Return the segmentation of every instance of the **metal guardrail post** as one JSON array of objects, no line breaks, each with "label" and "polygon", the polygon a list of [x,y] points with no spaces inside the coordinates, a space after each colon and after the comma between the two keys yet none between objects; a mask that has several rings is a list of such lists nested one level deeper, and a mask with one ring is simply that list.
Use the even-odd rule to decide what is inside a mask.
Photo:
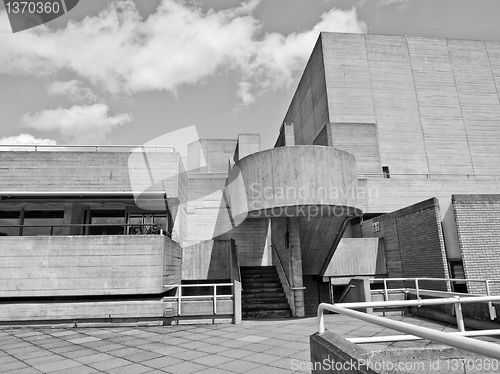
[{"label": "metal guardrail post", "polygon": [[213,301],[213,309],[214,315],[217,315],[217,286],[218,285],[214,284]]},{"label": "metal guardrail post", "polygon": [[[490,320],[492,320],[496,319],[497,315],[496,314],[496,310],[491,301],[489,302],[488,303],[488,307],[490,318]],[[487,296],[491,296],[490,286],[490,282],[489,280],[485,280],[485,283]]]},{"label": "metal guardrail post", "polygon": [[454,305],[455,311],[456,316],[457,326],[460,332],[464,332],[465,330],[464,322],[463,317],[462,309],[460,301],[460,297],[456,296],[454,297],[458,300],[457,301]]},{"label": "metal guardrail post", "polygon": [[[421,300],[420,296],[420,292],[418,278],[415,278],[415,282],[416,292],[417,300]],[[417,306],[420,307],[420,305]]]},{"label": "metal guardrail post", "polygon": [[388,296],[387,281],[384,277],[383,283],[384,285],[384,301],[388,301],[389,300]]},{"label": "metal guardrail post", "polygon": [[178,299],[178,316],[181,316],[181,305],[182,291],[182,287],[180,284],[178,287],[178,293],[177,291]]},{"label": "metal guardrail post", "polygon": [[242,301],[241,297],[242,287],[240,282],[235,280],[234,282],[233,280],[233,308],[234,318],[233,322],[236,326],[242,323]]}]

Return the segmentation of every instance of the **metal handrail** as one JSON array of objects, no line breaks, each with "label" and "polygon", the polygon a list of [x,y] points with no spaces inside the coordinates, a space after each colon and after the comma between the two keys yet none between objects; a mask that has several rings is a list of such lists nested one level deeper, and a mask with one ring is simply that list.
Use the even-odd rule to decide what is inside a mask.
[{"label": "metal handrail", "polygon": [[100,148],[136,148],[153,149],[156,151],[159,149],[170,149],[170,152],[175,152],[175,147],[168,145],[49,145],[43,144],[39,145],[35,144],[0,144],[0,149],[1,147],[10,148],[19,148],[34,147],[34,151],[38,151],[38,148],[56,148],[54,149],[63,148],[94,148],[97,153]]},{"label": "metal handrail", "polygon": [[[159,235],[165,235],[170,237],[171,233],[163,229],[160,225],[156,224],[112,224],[114,223],[106,224],[101,224],[93,223],[95,224],[89,223],[85,224],[67,224],[45,225],[21,225],[17,224],[5,225],[0,225],[0,228],[6,227],[8,228],[12,227],[21,228],[40,228],[51,227],[51,236],[53,236],[53,229],[59,227],[103,227],[149,227],[160,226],[161,231]],[[128,235],[134,235],[133,233]]]},{"label": "metal handrail", "polygon": [[[181,303],[182,299],[213,299],[213,311],[214,315],[217,315],[217,307],[216,303],[218,298],[230,298],[234,297],[234,289],[231,294],[227,295],[217,295],[217,287],[228,286],[234,287],[234,283],[212,283],[208,284],[195,284],[163,285],[166,287],[177,288],[176,296],[166,296],[162,299],[170,300],[172,299],[177,301],[178,305],[178,316],[182,316],[182,310]],[[213,294],[209,295],[203,295],[183,296],[182,291],[182,287],[213,287]]]},{"label": "metal handrail", "polygon": [[411,306],[416,302],[435,305],[440,304],[455,304],[494,301],[500,301],[500,297],[439,299],[416,301],[408,301],[402,302],[398,301],[388,302],[368,302],[342,304],[342,306],[323,303],[318,306],[318,328],[319,334],[325,333],[324,322],[324,310],[327,310],[345,315],[391,329],[410,334],[429,340],[497,359],[500,359],[500,346],[496,344],[469,338],[455,334],[451,335],[447,333],[420,326],[392,320],[381,317],[349,309],[352,308],[365,308],[387,306],[390,304],[400,306]]},{"label": "metal handrail", "polygon": [[287,273],[285,272],[283,264],[279,254],[274,244],[270,244],[271,248],[275,250],[274,251],[277,257],[279,266],[282,271],[284,275],[285,281],[289,289],[293,289],[292,288],[288,279]]},{"label": "metal handrail", "polygon": [[358,174],[358,178],[371,177],[379,177],[385,179],[391,179],[392,176],[424,176],[428,179],[432,179],[433,176],[460,176],[469,178],[474,177],[500,177],[500,174],[488,174],[466,173],[392,173],[387,174],[381,173],[364,173]]},{"label": "metal handrail", "polygon": [[[415,283],[415,287],[417,300],[421,300],[420,291],[429,291],[419,287],[419,281],[438,281],[445,282],[449,283],[450,287],[452,282],[461,283],[484,283],[486,290],[486,296],[491,296],[490,283],[500,283],[500,279],[478,279],[446,278],[431,278],[423,277],[421,278],[376,278],[370,279],[370,282],[383,282],[384,286],[384,300],[387,301],[389,300],[388,295],[388,291],[387,282],[402,281],[412,281]],[[491,300],[488,304],[490,319],[493,320],[497,317],[496,311],[491,302]],[[402,290],[398,288],[399,289],[391,289],[394,290]]]},{"label": "metal handrail", "polygon": [[[349,284],[344,290],[338,302],[339,303],[341,303],[347,294],[350,290],[351,288],[355,288],[355,285]],[[333,300],[333,297],[332,298]]]}]

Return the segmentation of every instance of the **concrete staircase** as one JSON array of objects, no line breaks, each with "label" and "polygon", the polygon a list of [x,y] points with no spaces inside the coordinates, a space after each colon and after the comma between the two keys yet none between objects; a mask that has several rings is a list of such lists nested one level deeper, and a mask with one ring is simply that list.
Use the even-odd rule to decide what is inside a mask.
[{"label": "concrete staircase", "polygon": [[248,266],[250,267],[240,267],[242,280],[242,315],[243,319],[276,318],[291,317],[291,311],[281,284],[278,273],[275,266]]}]

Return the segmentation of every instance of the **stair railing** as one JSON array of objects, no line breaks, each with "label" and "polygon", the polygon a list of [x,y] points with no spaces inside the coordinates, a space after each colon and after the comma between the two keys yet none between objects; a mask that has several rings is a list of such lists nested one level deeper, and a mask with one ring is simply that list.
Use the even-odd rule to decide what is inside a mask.
[{"label": "stair railing", "polygon": [[287,287],[291,290],[293,289],[289,281],[288,276],[285,270],[281,259],[279,253],[276,248],[274,244],[271,244],[271,247],[274,251],[278,260],[278,263],[281,271],[284,275]]},{"label": "stair railing", "polygon": [[[301,291],[305,290],[305,287],[292,287],[289,279],[284,267],[283,263],[276,247],[274,244],[271,244],[271,248],[273,249],[275,254],[278,261],[278,274],[283,273],[283,277],[285,280],[286,286],[284,288],[289,290],[287,294],[287,298],[292,311],[292,315],[296,316],[295,299],[295,291]],[[281,281],[281,276],[280,279]]]}]

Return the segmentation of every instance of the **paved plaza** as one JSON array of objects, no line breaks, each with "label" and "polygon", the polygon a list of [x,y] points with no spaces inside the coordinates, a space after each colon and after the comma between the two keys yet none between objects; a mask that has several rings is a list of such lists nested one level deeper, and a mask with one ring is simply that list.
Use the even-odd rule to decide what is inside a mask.
[{"label": "paved plaza", "polygon": [[[99,373],[119,374],[162,373],[182,374],[186,373],[215,374],[240,373],[307,373],[307,364],[310,358],[309,345],[309,336],[317,331],[317,318],[304,318],[267,321],[246,321],[238,326],[229,324],[209,325],[180,325],[176,326],[78,328],[44,327],[0,328],[0,372],[16,374],[45,373],[68,373],[72,374]],[[364,322],[339,315],[325,315],[325,328],[347,337],[354,337],[395,334],[396,332]],[[391,318],[446,331],[457,331],[451,326],[409,317],[393,316]],[[380,349],[429,345],[429,341],[415,341],[383,344],[363,344],[366,349]]]}]

